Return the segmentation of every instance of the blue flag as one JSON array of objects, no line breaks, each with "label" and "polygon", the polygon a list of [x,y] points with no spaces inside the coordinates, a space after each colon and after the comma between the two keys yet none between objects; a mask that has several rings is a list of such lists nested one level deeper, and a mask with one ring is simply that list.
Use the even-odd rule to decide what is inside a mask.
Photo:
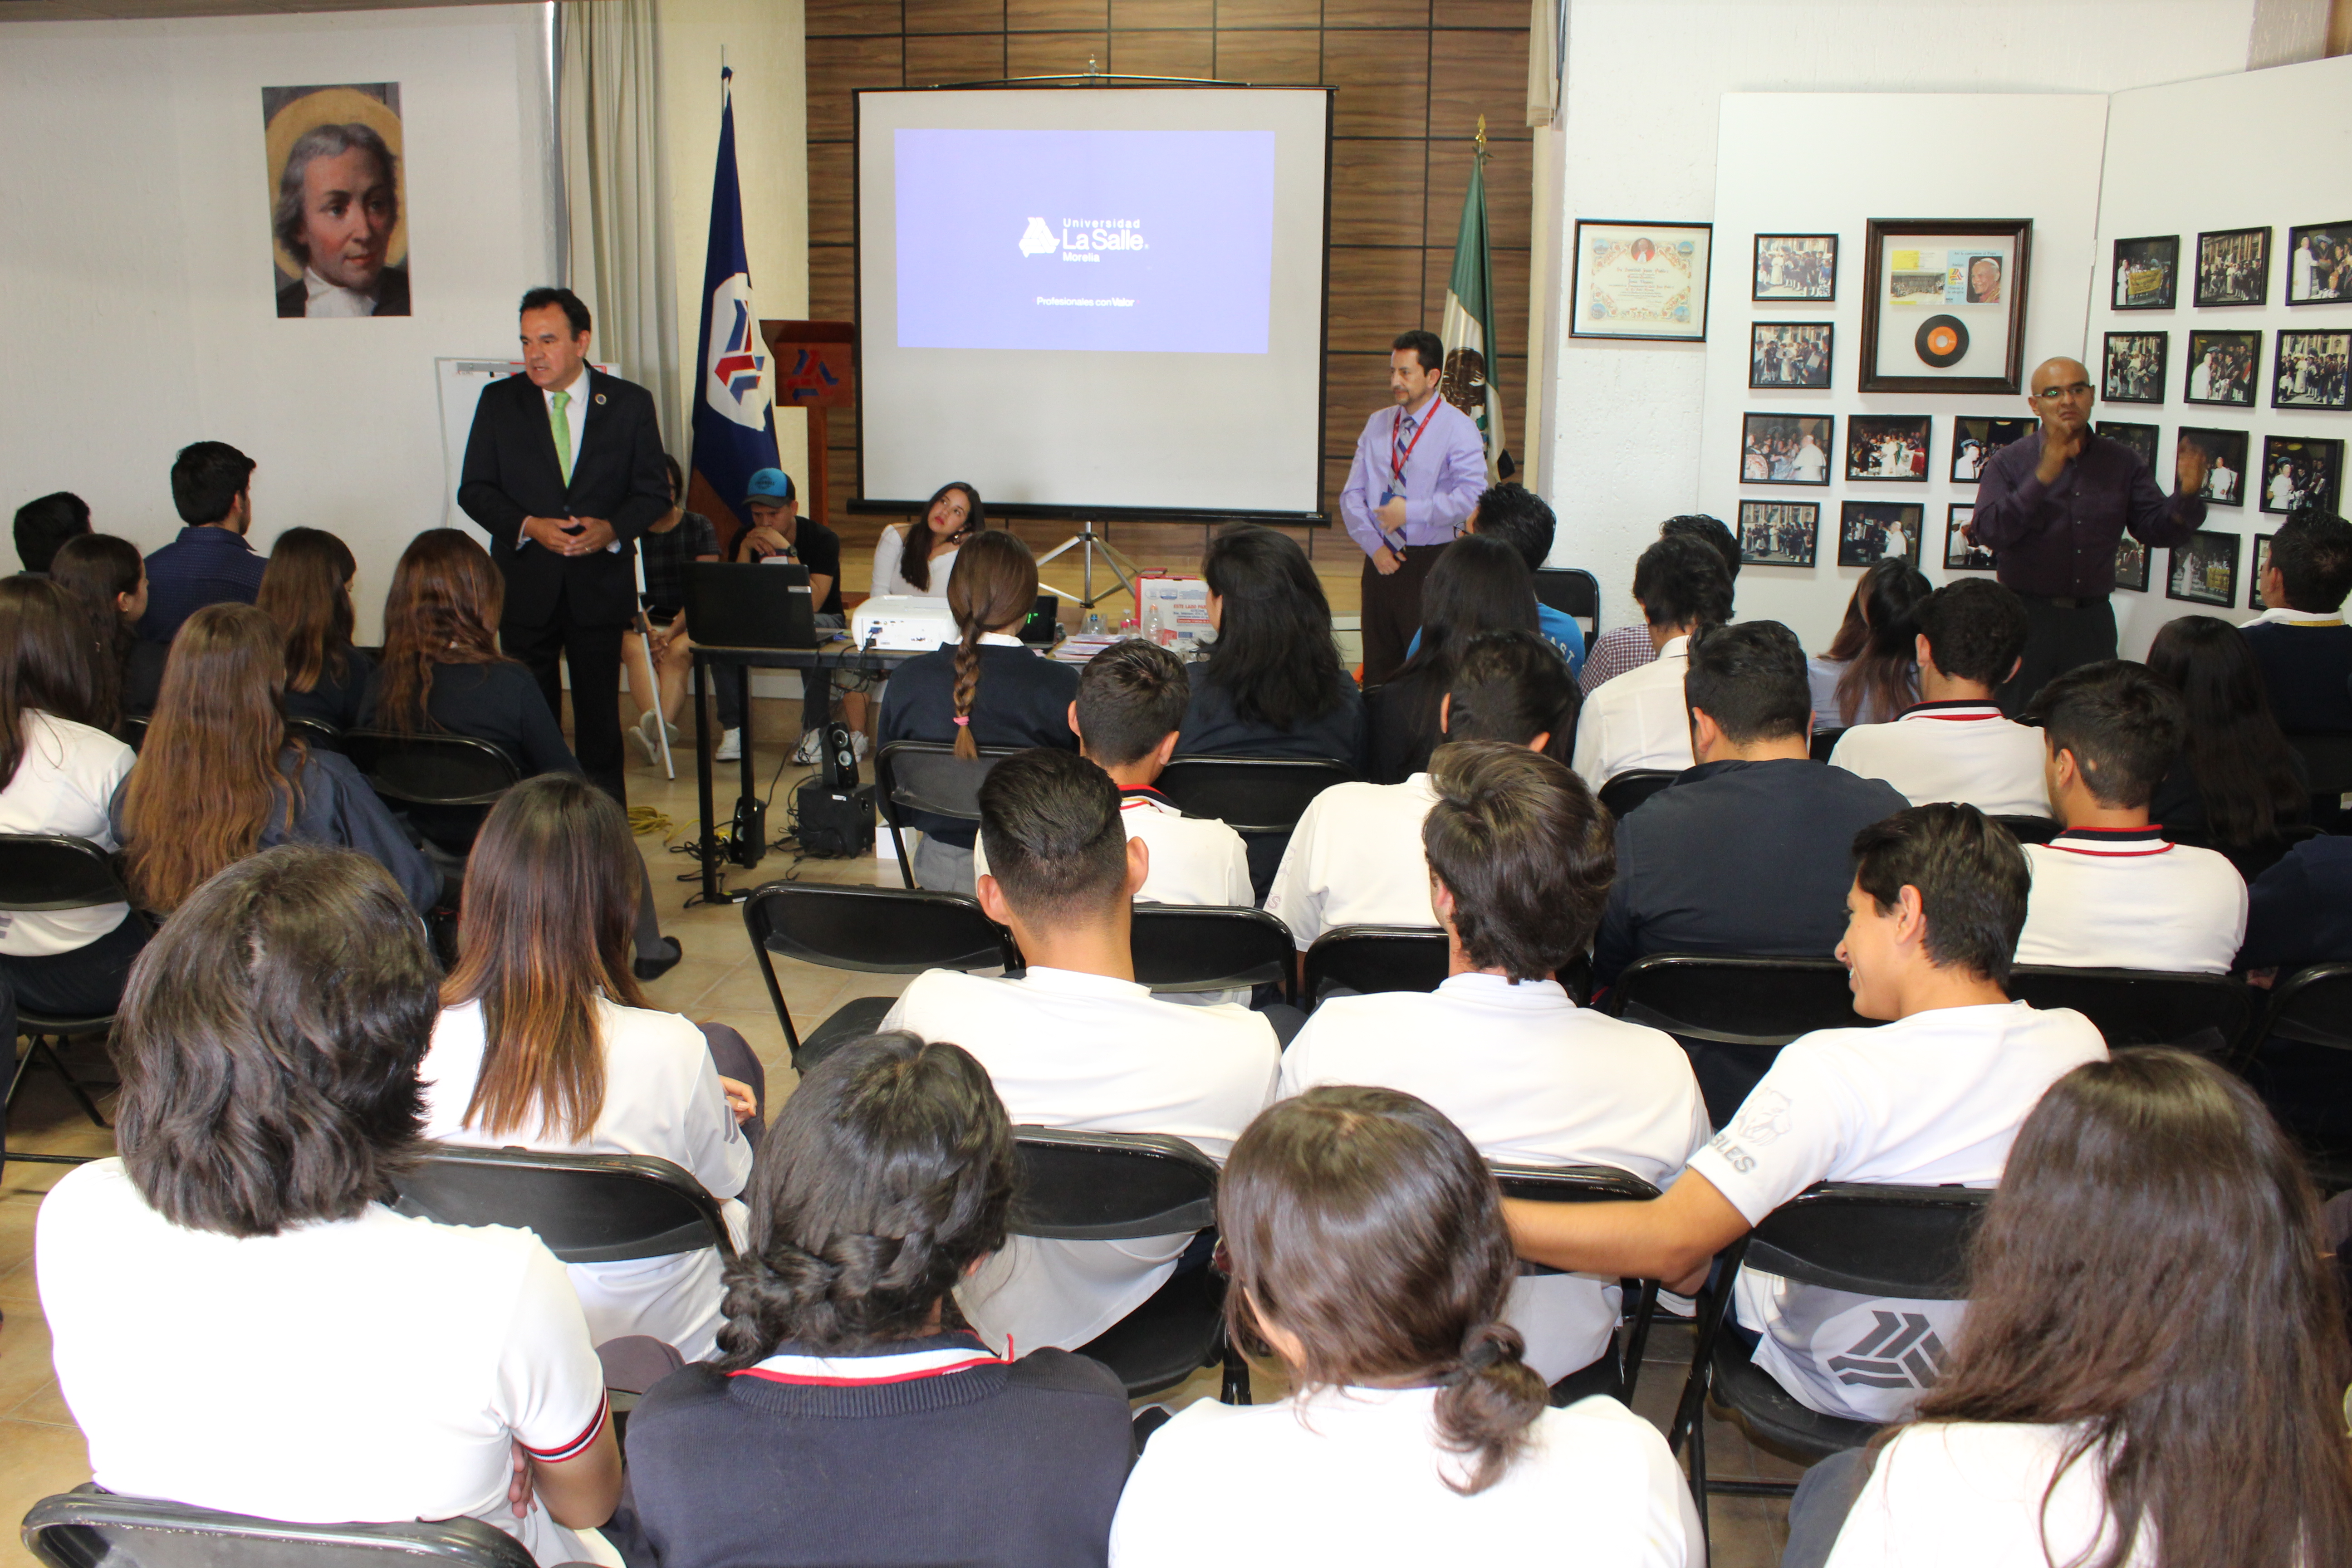
[{"label": "blue flag", "polygon": [[767,376],[769,356],[753,304],[743,228],[731,105],[731,70],[722,69],[722,118],[711,201],[696,396],[693,401],[691,466],[740,523],[749,479],[757,469],[780,466]]}]

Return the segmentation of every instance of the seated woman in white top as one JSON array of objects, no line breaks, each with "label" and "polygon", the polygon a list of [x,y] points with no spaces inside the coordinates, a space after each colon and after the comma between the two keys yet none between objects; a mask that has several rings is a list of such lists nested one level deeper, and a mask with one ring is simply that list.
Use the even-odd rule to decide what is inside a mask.
[{"label": "seated woman in white top", "polygon": [[964,540],[986,528],[984,507],[974,487],[961,481],[952,481],[940,489],[929,501],[922,522],[884,528],[876,542],[870,595],[943,598],[956,554]]},{"label": "seated woman in white top", "polygon": [[1234,1144],[1218,1193],[1218,1222],[1231,1268],[1227,1321],[1239,1342],[1269,1345],[1288,1370],[1293,1395],[1271,1405],[1192,1405],[1154,1434],[1124,1493],[1110,1537],[1112,1568],[1190,1564],[1198,1559],[1202,1499],[1215,1499],[1218,1560],[1230,1568],[1327,1563],[1371,1565],[1546,1561],[1595,1568],[1678,1568],[1705,1559],[1692,1499],[1658,1431],[1605,1396],[1554,1410],[1502,1313],[1517,1269],[1493,1178],[1462,1131],[1423,1100],[1390,1089],[1319,1087],[1263,1112]]},{"label": "seated woman in white top", "polygon": [[1890,722],[1916,701],[1916,628],[1910,612],[1933,588],[1923,574],[1903,558],[1891,557],[1874,563],[1856,584],[1836,637],[1826,653],[1808,658],[1816,732],[1838,731],[1856,725]]},{"label": "seated woman in white top", "polygon": [[[701,1030],[680,1016],[649,1010],[630,966],[630,933],[640,879],[639,860],[619,805],[576,774],[544,774],[512,787],[489,814],[470,858],[460,930],[460,961],[442,986],[443,1008],[425,1065],[428,1135],[454,1142],[583,1153],[653,1155],[677,1163],[721,1202],[739,1246],[744,1231],[740,1194],[751,1175],[753,1151],[736,1123],[753,1103],[750,1088],[719,1077]],[[695,1362],[710,1354],[720,1319],[721,1260],[713,1247],[658,1258],[568,1265],[595,1342],[647,1334]]]},{"label": "seated woman in white top", "polygon": [[[2309,1568],[2352,1562],[2352,1467],[2342,1407],[2352,1356],[2313,1188],[2295,1149],[2244,1083],[2200,1058],[2173,1050],[2131,1050],[2076,1068],[2052,1085],[2022,1126],[1974,1247],[1972,1300],[1962,1332],[1914,1419],[1872,1448],[1843,1454],[1811,1471],[1791,1514],[1789,1563],[1860,1568],[1884,1564],[2094,1563],[2102,1568]],[[1839,1530],[1838,1512],[1858,1484],[1861,1492]]]}]

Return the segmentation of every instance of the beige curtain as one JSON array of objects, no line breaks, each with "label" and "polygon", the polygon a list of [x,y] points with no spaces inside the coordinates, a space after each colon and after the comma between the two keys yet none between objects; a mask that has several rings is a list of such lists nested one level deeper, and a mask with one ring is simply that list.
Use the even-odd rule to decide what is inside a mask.
[{"label": "beige curtain", "polygon": [[682,451],[686,437],[675,300],[674,246],[660,125],[656,0],[564,0],[560,8],[559,127],[569,225],[570,284],[588,304],[595,319],[594,355],[653,393],[669,450]]},{"label": "beige curtain", "polygon": [[1531,0],[1528,95],[1526,122],[1531,129],[1553,124],[1559,107],[1563,9],[1570,0]]}]

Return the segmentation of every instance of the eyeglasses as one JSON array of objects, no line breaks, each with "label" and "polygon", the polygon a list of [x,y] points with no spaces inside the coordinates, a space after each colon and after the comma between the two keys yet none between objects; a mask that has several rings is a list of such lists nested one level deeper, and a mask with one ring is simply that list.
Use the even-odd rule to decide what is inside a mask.
[{"label": "eyeglasses", "polygon": [[2088,396],[2094,390],[2090,384],[2078,382],[2068,385],[2046,388],[2032,395],[2037,397],[2053,399],[2076,395]]}]

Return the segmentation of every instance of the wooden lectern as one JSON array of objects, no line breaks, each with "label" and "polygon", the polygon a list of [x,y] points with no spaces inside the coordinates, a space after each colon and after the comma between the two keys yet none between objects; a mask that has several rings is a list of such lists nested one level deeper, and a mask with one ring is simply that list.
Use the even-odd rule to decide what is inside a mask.
[{"label": "wooden lectern", "polygon": [[773,359],[774,405],[779,409],[796,407],[807,410],[808,470],[801,514],[829,524],[828,409],[855,405],[854,370],[855,326],[847,321],[762,320],[760,330]]}]

